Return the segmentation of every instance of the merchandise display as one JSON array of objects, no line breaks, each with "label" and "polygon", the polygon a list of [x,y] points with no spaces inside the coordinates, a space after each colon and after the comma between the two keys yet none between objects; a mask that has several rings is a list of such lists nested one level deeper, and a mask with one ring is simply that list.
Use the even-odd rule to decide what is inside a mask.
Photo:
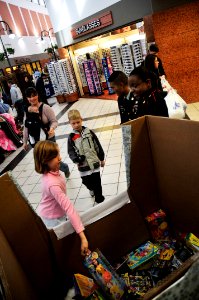
[{"label": "merchandise display", "polygon": [[77,87],[73,70],[69,59],[63,59],[56,62],[52,62],[47,65],[48,70],[49,74],[53,87],[56,96],[62,94],[67,94],[69,95],[74,93],[77,91]]},{"label": "merchandise display", "polygon": [[87,83],[84,71],[83,63],[86,59],[86,55],[78,55],[80,56],[76,56],[77,64],[79,69],[79,73],[81,78],[82,84],[83,87],[87,86]]},{"label": "merchandise display", "polygon": [[[79,71],[82,82],[82,86],[84,87],[87,86],[87,82],[84,70],[83,64],[86,59],[86,54],[82,54],[84,55],[75,55],[78,66]],[[100,81],[103,73],[101,59],[99,51],[89,52],[90,56],[90,58],[95,60],[96,65],[99,77],[100,77]]]},{"label": "merchandise display", "polygon": [[111,49],[110,51],[111,57],[111,61],[113,69],[113,71],[123,71],[123,69],[121,59],[120,49],[118,47],[114,46],[109,49]]},{"label": "merchandise display", "polygon": [[143,56],[141,42],[142,41],[138,40],[136,41],[135,41],[132,43],[134,60],[135,66],[135,67],[139,67],[143,61]]},{"label": "merchandise display", "polygon": [[108,80],[110,75],[111,75],[113,71],[112,70],[111,61],[110,63],[110,58],[108,57],[104,57],[102,60],[102,64],[105,77],[107,86],[108,86],[109,94],[114,94],[114,92],[110,85],[109,81]]},{"label": "merchandise display", "polygon": [[96,65],[95,60],[91,59],[87,59],[89,60],[83,62],[83,64],[85,75],[87,82],[87,83],[89,90],[90,95],[101,95],[102,93],[102,89],[99,76],[98,73]]},{"label": "merchandise display", "polygon": [[123,44],[120,49],[121,49],[121,53],[123,64],[124,73],[125,73],[128,77],[134,68],[134,64],[132,54],[132,50],[130,45],[128,44]]}]

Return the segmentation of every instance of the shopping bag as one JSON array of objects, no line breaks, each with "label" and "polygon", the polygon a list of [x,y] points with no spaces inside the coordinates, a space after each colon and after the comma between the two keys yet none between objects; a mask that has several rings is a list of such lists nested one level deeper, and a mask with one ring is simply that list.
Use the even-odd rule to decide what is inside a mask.
[{"label": "shopping bag", "polygon": [[160,77],[161,83],[163,90],[163,91],[168,92],[173,89],[172,88],[172,87],[167,80],[164,75]]},{"label": "shopping bag", "polygon": [[181,119],[185,118],[185,114],[186,108],[187,106],[185,101],[172,89],[173,90],[170,90],[165,98],[165,99],[167,106],[168,110],[169,118],[177,119]]}]

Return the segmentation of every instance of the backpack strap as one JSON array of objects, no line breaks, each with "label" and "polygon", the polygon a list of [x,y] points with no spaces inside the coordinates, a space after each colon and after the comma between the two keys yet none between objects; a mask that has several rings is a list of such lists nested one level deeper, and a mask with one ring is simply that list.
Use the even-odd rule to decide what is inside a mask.
[{"label": "backpack strap", "polygon": [[42,128],[46,135],[46,139],[48,139],[49,124],[50,123],[44,124],[42,121],[42,116],[44,103],[42,103],[39,108],[39,113],[41,124],[41,128]]},{"label": "backpack strap", "polygon": [[42,118],[43,108],[44,103],[42,103],[39,108],[39,115],[42,122]]}]

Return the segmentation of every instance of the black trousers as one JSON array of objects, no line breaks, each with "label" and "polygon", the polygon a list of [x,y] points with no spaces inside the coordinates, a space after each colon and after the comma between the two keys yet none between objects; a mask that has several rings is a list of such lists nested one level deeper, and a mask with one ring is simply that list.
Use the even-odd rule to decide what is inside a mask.
[{"label": "black trousers", "polygon": [[24,106],[23,99],[22,99],[20,100],[19,100],[15,102],[15,106],[17,113],[17,121],[21,123],[23,123],[24,115]]},{"label": "black trousers", "polygon": [[93,173],[90,175],[85,176],[81,177],[82,179],[82,183],[90,190],[94,192],[95,197],[95,201],[98,203],[102,202],[104,200],[104,196],[102,194],[102,188],[101,181],[100,172],[95,172],[97,173]]}]

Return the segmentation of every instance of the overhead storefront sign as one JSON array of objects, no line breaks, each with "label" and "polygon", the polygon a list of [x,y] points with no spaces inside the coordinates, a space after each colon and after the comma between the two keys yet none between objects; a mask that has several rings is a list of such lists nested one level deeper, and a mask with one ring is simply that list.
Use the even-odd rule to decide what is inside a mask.
[{"label": "overhead storefront sign", "polygon": [[15,57],[14,62],[17,66],[19,64],[23,64],[30,63],[31,62],[31,58],[27,57],[22,57],[24,58],[16,58]]},{"label": "overhead storefront sign", "polygon": [[113,24],[112,13],[109,11],[98,17],[97,17],[79,26],[72,29],[71,32],[73,39],[75,39],[79,37],[87,34],[91,32],[95,31]]}]

